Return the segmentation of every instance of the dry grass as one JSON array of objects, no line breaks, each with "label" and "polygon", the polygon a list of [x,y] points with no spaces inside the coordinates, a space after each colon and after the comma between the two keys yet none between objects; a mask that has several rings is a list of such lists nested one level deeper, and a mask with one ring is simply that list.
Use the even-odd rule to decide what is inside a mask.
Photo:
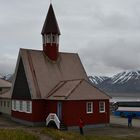
[{"label": "dry grass", "polygon": [[140,137],[136,137],[130,136],[132,137],[128,136],[130,137],[127,136],[123,137],[119,137],[107,136],[103,135],[99,136],[95,135],[90,135],[82,136],[78,133],[72,132],[67,132],[67,131],[65,132],[53,129],[45,128],[42,130],[42,134],[43,133],[53,138],[53,140],[140,140]]},{"label": "dry grass", "polygon": [[38,137],[32,134],[31,134],[19,129],[0,129],[0,140],[38,140]]}]

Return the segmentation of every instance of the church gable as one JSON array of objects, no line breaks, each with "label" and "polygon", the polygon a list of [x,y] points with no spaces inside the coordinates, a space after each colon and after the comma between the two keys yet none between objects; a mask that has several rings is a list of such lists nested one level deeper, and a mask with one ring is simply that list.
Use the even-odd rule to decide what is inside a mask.
[{"label": "church gable", "polygon": [[12,98],[15,99],[31,99],[31,97],[29,87],[28,85],[26,76],[24,68],[22,59],[20,58],[19,64],[18,67],[15,81],[12,94]]}]

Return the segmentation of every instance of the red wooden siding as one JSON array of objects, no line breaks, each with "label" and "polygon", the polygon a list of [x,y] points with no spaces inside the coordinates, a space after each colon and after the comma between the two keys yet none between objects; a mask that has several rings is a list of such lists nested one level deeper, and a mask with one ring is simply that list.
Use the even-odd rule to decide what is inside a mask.
[{"label": "red wooden siding", "polygon": [[12,112],[12,117],[13,117],[23,120],[33,122],[41,122],[45,121],[46,117],[46,111],[45,113],[46,107],[46,101],[44,100],[32,100],[32,113],[28,113],[16,111],[12,111],[11,114]]},{"label": "red wooden siding", "polygon": [[48,43],[45,45],[43,45],[43,50],[46,55],[52,60],[56,61],[58,57],[59,53],[58,46],[58,44],[54,43]]},{"label": "red wooden siding", "polygon": [[[88,102],[93,102],[93,113],[91,114],[87,114],[86,111],[86,104],[88,101],[66,101],[62,101],[62,121],[68,126],[73,126],[78,125],[79,119],[81,117],[82,117],[86,125],[91,124],[96,124],[109,123],[109,100],[99,100],[101,101],[105,101],[105,109],[106,109],[104,113],[100,113],[99,110],[99,101],[97,100],[93,101],[90,101]],[[48,107],[49,105],[49,110],[47,110],[47,114],[52,113],[56,113],[57,115],[57,102],[59,101],[48,101],[47,104]]]},{"label": "red wooden siding", "polygon": [[[62,121],[68,126],[77,126],[79,121],[79,118],[82,117],[86,125],[95,124],[109,123],[109,100],[100,100],[101,101],[105,101],[105,109],[106,109],[104,113],[100,113],[99,110],[99,100],[95,100],[96,101],[62,101]],[[50,113],[56,113],[57,115],[57,103],[58,101],[37,100],[33,100],[32,103],[32,114],[22,112],[12,111],[12,117],[14,117],[23,120],[34,122],[44,122],[49,114]],[[93,113],[89,114],[87,114],[86,109],[86,103],[89,102],[93,102]]]},{"label": "red wooden siding", "polygon": [[105,113],[100,113],[99,110],[99,101],[91,101],[89,102],[93,102],[93,113],[89,114],[86,113],[86,105],[87,101],[67,101],[63,102],[62,113],[63,111],[63,119],[64,123],[68,125],[69,126],[71,126],[78,125],[79,119],[81,116],[83,119],[85,124],[87,125],[92,124],[96,124],[109,123],[109,102],[107,99],[106,101],[104,100],[106,105],[106,109]]}]

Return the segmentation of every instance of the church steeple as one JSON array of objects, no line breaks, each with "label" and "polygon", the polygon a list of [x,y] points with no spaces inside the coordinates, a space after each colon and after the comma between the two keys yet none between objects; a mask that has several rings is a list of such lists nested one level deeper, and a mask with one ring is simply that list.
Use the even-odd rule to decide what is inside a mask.
[{"label": "church steeple", "polygon": [[59,55],[59,38],[60,32],[57,22],[54,11],[51,3],[45,20],[42,30],[41,35],[42,33],[43,43],[43,49],[44,53],[48,56],[48,58],[54,61],[56,61]]}]

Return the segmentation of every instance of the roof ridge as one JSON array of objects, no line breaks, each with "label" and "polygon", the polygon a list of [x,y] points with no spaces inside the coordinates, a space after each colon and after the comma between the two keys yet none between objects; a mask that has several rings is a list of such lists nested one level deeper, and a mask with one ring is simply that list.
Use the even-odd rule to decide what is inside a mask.
[{"label": "roof ridge", "polygon": [[[78,81],[79,80],[79,82],[83,80],[84,79],[72,79],[70,80],[65,80],[58,82],[52,90],[48,93],[47,98],[49,98],[51,96],[64,85],[68,82],[73,81]],[[74,91],[75,87],[73,88],[72,89],[68,95],[67,95],[68,97],[71,93],[72,92]],[[59,85],[62,81],[63,83],[60,85]],[[79,83],[78,82],[78,84],[79,84]],[[57,86],[58,86],[58,87],[57,88]],[[66,96],[66,98],[67,98],[67,97]]]},{"label": "roof ridge", "polygon": [[[54,94],[57,90],[61,88],[65,83],[64,81],[61,81],[57,83],[52,90],[48,93],[47,98]],[[62,82],[63,82],[59,87],[58,85]],[[58,86],[58,87],[57,88],[57,86]],[[56,89],[55,90],[55,88],[56,88]]]},{"label": "roof ridge", "polygon": [[86,82],[93,87],[98,90],[102,93],[109,97],[109,98],[113,98],[107,94],[107,93],[95,86],[90,82],[84,79],[85,83]]},{"label": "roof ridge", "polygon": [[59,81],[62,82],[66,82],[64,81],[68,82],[66,81],[72,81],[83,80],[83,78],[80,78],[76,79],[65,80]]},{"label": "roof ridge", "polygon": [[37,51],[42,52],[42,50],[34,49],[24,48],[20,48],[21,52],[22,50],[25,51]]},{"label": "roof ridge", "polygon": [[2,95],[11,90],[11,88],[10,88],[8,89],[7,89],[1,92],[0,95]]}]

